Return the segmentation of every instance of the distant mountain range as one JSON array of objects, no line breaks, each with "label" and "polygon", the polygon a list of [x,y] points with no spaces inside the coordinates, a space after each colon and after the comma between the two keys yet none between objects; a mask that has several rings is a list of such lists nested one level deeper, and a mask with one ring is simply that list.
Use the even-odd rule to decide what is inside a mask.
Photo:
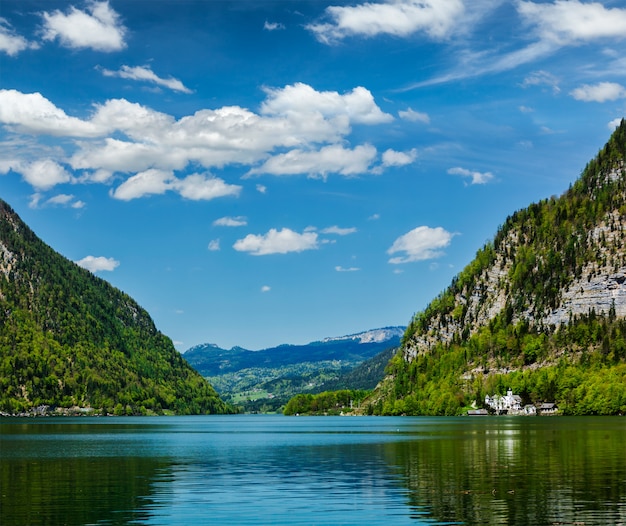
[{"label": "distant mountain range", "polygon": [[[303,345],[285,344],[257,351],[236,347],[227,350],[210,343],[195,346],[186,351],[183,356],[199,373],[206,377],[225,399],[238,404],[248,410],[258,409],[264,405],[266,410],[276,409],[287,401],[289,397],[300,392],[317,392],[327,387],[336,386],[341,376],[383,352],[400,345],[405,328],[397,326],[371,330],[346,336],[330,337]],[[367,373],[351,377],[351,388],[372,389],[382,377],[384,365],[369,369]],[[377,375],[373,380],[371,374]]]}]

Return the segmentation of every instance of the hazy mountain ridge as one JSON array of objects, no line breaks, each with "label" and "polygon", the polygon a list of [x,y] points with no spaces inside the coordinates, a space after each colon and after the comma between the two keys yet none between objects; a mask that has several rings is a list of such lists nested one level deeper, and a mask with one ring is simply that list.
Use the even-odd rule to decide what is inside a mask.
[{"label": "hazy mountain ridge", "polygon": [[127,295],[59,254],[40,240],[6,203],[0,199],[0,410],[10,413],[26,411],[39,406],[88,409],[96,412],[124,414],[169,411],[180,413],[224,412],[227,408],[212,387],[191,368],[175,349],[170,339],[159,332],[147,312]]},{"label": "hazy mountain ridge", "polygon": [[285,344],[256,351],[252,351],[236,346],[228,350],[211,343],[197,345],[184,352],[185,359],[202,375],[207,376],[236,371],[253,367],[280,367],[300,363],[336,360],[362,361],[375,355],[386,348],[398,345],[405,330],[405,327],[386,327],[346,336],[332,337],[302,345]]},{"label": "hazy mountain ridge", "polygon": [[[373,388],[383,376],[383,367],[374,358],[390,348],[397,348],[405,331],[405,327],[387,327],[345,336],[327,338],[304,345],[285,344],[258,351],[252,351],[237,347],[227,350],[212,344],[197,345],[185,352],[184,356],[195,369],[206,377],[224,398],[238,404],[248,411],[274,411],[287,402],[290,397],[301,392],[318,392],[326,388],[334,388],[338,385],[355,385],[359,388]],[[357,371],[358,367],[371,360],[372,364]],[[355,374],[344,379],[343,375],[354,370]]]},{"label": "hazy mountain ridge", "polygon": [[[528,403],[551,399],[559,403],[566,413],[608,414],[626,411],[626,225],[626,122],[622,121],[598,156],[588,163],[580,178],[560,197],[547,199],[512,214],[499,229],[493,240],[478,251],[475,259],[452,281],[451,285],[412,320],[403,339],[401,351],[391,362],[386,380],[371,401],[370,411],[386,413],[457,414],[471,403],[481,404],[485,393],[501,392],[506,385],[513,386]],[[601,375],[611,376],[615,380],[602,383]],[[610,384],[613,393],[605,392]],[[595,397],[589,392],[598,389]]]}]

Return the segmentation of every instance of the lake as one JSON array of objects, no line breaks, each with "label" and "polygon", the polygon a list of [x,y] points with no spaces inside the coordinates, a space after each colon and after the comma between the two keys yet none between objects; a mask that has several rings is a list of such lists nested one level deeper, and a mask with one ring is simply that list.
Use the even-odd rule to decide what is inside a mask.
[{"label": "lake", "polygon": [[415,524],[626,524],[626,418],[510,417],[291,417],[260,415],[229,416],[165,417],[96,417],[20,419],[0,418],[0,523],[4,525],[115,525],[128,524],[173,525],[223,524],[389,525]]}]

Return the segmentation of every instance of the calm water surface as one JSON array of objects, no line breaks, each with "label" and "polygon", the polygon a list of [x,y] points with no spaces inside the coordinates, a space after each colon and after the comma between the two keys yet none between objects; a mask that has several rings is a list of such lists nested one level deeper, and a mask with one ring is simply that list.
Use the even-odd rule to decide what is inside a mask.
[{"label": "calm water surface", "polygon": [[321,417],[239,416],[193,417],[0,419],[0,525],[156,524],[161,525],[230,524],[305,524],[309,525],[370,524],[400,525],[405,524],[626,524],[626,418],[585,418],[489,417],[485,418]]}]

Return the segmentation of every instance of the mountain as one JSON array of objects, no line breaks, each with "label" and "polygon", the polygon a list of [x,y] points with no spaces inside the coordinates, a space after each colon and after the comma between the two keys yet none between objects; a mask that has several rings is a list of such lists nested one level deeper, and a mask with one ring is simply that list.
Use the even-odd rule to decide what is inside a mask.
[{"label": "mountain", "polygon": [[[237,404],[247,411],[275,411],[293,395],[302,392],[318,392],[337,380],[341,374],[346,373],[365,361],[374,357],[382,351],[399,346],[401,338],[405,331],[405,327],[388,327],[340,337],[327,338],[304,345],[282,345],[253,352],[236,346],[228,351],[213,344],[203,344],[191,348],[184,353],[185,359],[216,388],[225,399]],[[379,366],[380,376],[374,381],[370,379],[367,383],[373,387],[382,377],[382,370]]]},{"label": "mountain", "polygon": [[498,230],[493,240],[479,250],[475,258],[427,308],[415,316],[404,335],[401,348],[388,365],[388,375],[369,401],[367,411],[376,414],[461,414],[471,406],[482,407],[485,394],[503,394],[509,386],[525,403],[556,402],[563,414],[623,414],[626,409],[626,120],[622,121],[605,146],[585,168],[580,177],[562,196],[549,198],[512,214]]},{"label": "mountain", "polygon": [[226,412],[228,408],[210,385],[188,365],[169,339],[158,331],[149,315],[132,298],[65,258],[41,241],[5,202],[0,199],[0,411],[11,414],[30,411],[40,406],[50,406],[65,414],[69,411],[124,414],[138,414],[172,412],[183,414]]},{"label": "mountain", "polygon": [[397,347],[389,347],[373,357],[366,360],[359,364],[355,368],[341,374],[334,380],[327,381],[322,387],[315,390],[315,392],[325,391],[348,390],[371,390],[375,388],[385,375],[385,368],[397,351]]}]

